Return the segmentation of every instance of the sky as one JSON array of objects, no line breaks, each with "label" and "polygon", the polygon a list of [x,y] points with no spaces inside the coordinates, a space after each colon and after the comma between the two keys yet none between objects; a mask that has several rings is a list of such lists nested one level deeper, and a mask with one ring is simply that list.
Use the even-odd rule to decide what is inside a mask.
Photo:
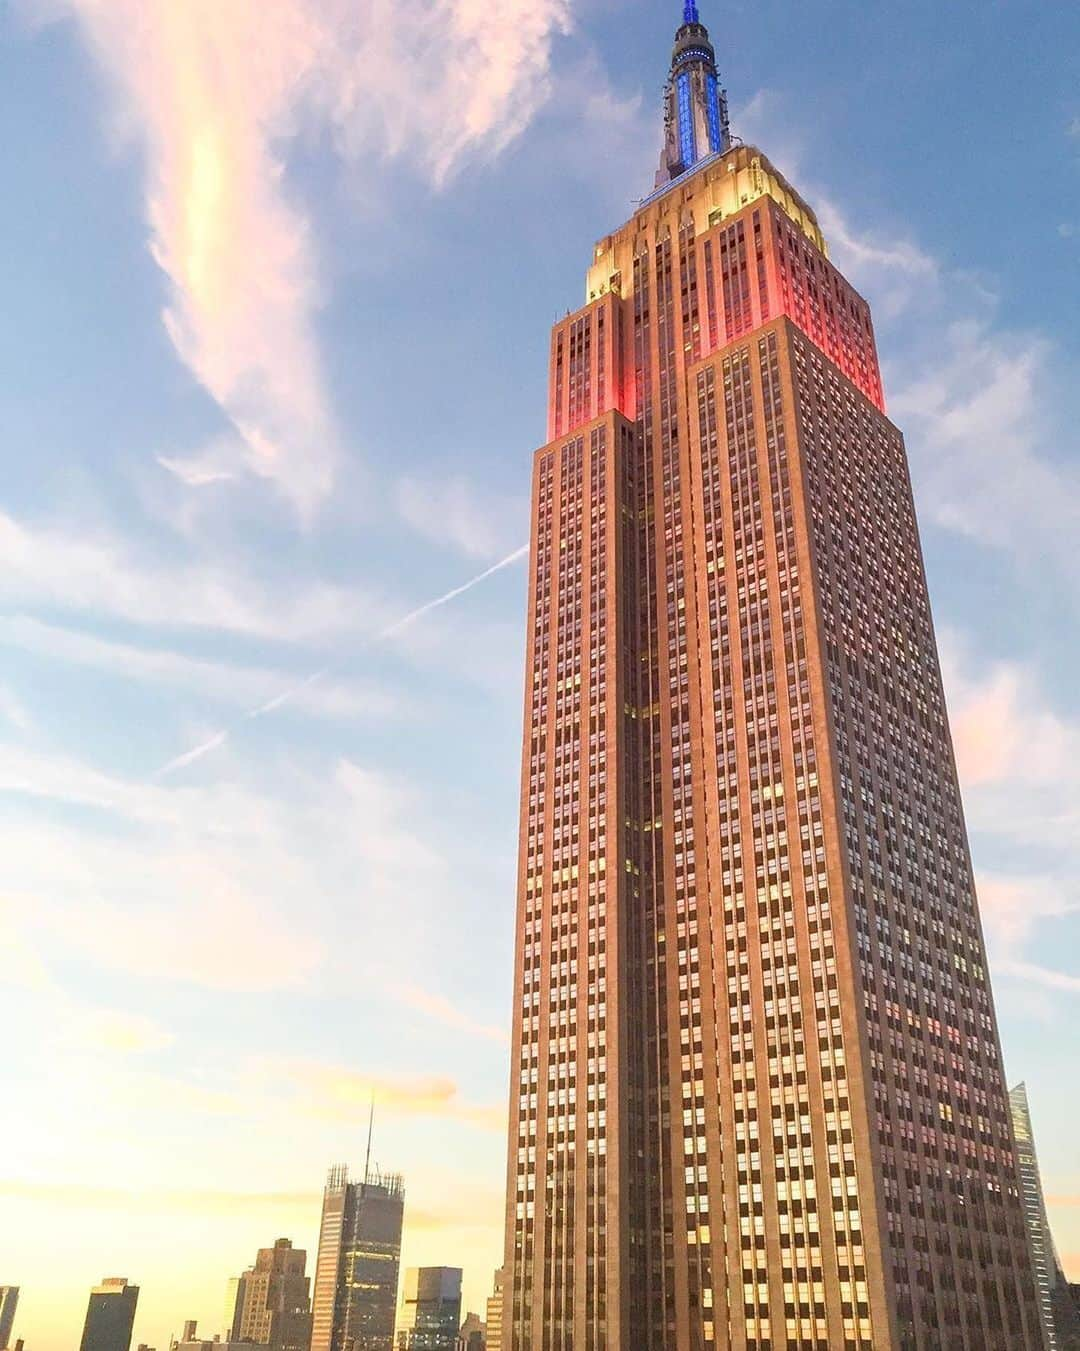
[{"label": "sky", "polygon": [[[71,1351],[92,1283],[121,1274],[142,1285],[135,1339],[161,1348],[187,1317],[219,1330],[225,1284],[279,1235],[314,1250],[325,1170],[339,1160],[362,1167],[369,1096],[377,1097],[374,1159],[407,1177],[405,1264],[463,1265],[467,1307],[480,1309],[500,1256],[529,476],[543,437],[549,324],[581,303],[591,248],[649,190],[660,145],[659,101],[679,5],[631,0],[10,0],[0,7],[0,456],[0,1019],[5,1030],[0,1127],[0,1281],[24,1287],[16,1329],[31,1351]],[[1010,1081],[1027,1081],[1052,1223],[1066,1268],[1080,1280],[1080,1092],[1075,1031],[1080,1003],[1080,200],[1080,8],[1053,0],[704,0],[739,135],[763,148],[818,209],[836,262],[873,304],[890,414],[907,434]]]}]

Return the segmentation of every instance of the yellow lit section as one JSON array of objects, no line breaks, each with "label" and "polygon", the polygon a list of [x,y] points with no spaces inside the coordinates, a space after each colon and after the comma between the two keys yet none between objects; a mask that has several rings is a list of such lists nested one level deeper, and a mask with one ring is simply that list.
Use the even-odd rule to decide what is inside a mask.
[{"label": "yellow lit section", "polygon": [[674,233],[688,216],[692,216],[696,233],[702,234],[764,196],[772,198],[801,232],[827,257],[828,247],[814,212],[758,148],[740,144],[723,155],[703,163],[700,168],[644,201],[627,225],[597,243],[587,279],[587,302],[614,288],[628,293],[635,247],[643,232],[655,232],[666,224]]}]

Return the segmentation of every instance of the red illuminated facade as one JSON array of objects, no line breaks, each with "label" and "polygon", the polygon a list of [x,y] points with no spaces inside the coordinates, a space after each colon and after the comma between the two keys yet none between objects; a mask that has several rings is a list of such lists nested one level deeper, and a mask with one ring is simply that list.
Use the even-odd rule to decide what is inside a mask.
[{"label": "red illuminated facade", "polygon": [[834,268],[813,211],[756,148],[730,145],[708,37],[690,3],[675,42],[659,188],[593,253],[585,307],[553,330],[548,442],[535,456],[521,824],[503,1346],[516,1351],[1038,1351],[1039,1324],[999,1047],[903,441],[886,416],[869,308]]}]

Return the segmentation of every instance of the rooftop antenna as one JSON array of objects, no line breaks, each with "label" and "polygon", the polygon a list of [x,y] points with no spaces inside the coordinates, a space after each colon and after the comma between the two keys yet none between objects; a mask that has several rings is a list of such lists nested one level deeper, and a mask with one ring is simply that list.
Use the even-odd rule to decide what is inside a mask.
[{"label": "rooftop antenna", "polygon": [[372,1145],[375,1098],[374,1090],[372,1089],[371,1094],[369,1112],[369,1124],[365,1162],[364,1179],[365,1187],[369,1179],[370,1164]]}]

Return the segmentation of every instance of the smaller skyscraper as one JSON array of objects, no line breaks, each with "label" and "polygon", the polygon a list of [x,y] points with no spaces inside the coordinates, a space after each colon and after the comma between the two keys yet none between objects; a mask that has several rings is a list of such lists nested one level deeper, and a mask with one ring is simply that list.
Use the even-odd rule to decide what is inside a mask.
[{"label": "smaller skyscraper", "polygon": [[406,1274],[397,1331],[397,1351],[457,1351],[458,1335],[461,1319],[461,1300],[462,1270],[457,1268],[432,1267],[409,1269]]},{"label": "smaller skyscraper", "polygon": [[230,1277],[227,1282],[224,1306],[224,1330],[223,1339],[227,1342],[230,1338],[239,1296],[240,1284],[240,1277]]},{"label": "smaller skyscraper", "polygon": [[132,1332],[139,1294],[139,1287],[131,1284],[123,1277],[107,1278],[91,1290],[81,1343],[80,1351],[130,1351]]},{"label": "smaller skyscraper", "polygon": [[404,1185],[400,1174],[386,1174],[368,1165],[363,1182],[349,1182],[347,1167],[339,1166],[331,1169],[325,1189],[313,1295],[311,1351],[392,1351],[394,1335],[404,1203]]},{"label": "smaller skyscraper", "polygon": [[486,1351],[503,1351],[503,1294],[505,1274],[505,1267],[500,1267],[495,1271],[493,1293],[488,1298],[486,1308]]},{"label": "smaller skyscraper", "polygon": [[282,1238],[276,1241],[273,1247],[259,1250],[254,1266],[237,1279],[231,1321],[226,1332],[228,1340],[268,1346],[277,1351],[309,1351],[312,1323],[309,1279],[306,1274],[306,1251],[293,1248],[291,1240]]},{"label": "smaller skyscraper", "polygon": [[12,1334],[15,1315],[18,1303],[20,1287],[8,1285],[0,1287],[0,1351],[4,1351],[12,1345]]},{"label": "smaller skyscraper", "polygon": [[1026,1085],[1022,1082],[1010,1091],[1009,1098],[1022,1192],[1022,1198],[1034,1265],[1037,1295],[1046,1351],[1073,1351],[1080,1346],[1080,1320],[1061,1266],[1049,1225],[1035,1145]]}]

